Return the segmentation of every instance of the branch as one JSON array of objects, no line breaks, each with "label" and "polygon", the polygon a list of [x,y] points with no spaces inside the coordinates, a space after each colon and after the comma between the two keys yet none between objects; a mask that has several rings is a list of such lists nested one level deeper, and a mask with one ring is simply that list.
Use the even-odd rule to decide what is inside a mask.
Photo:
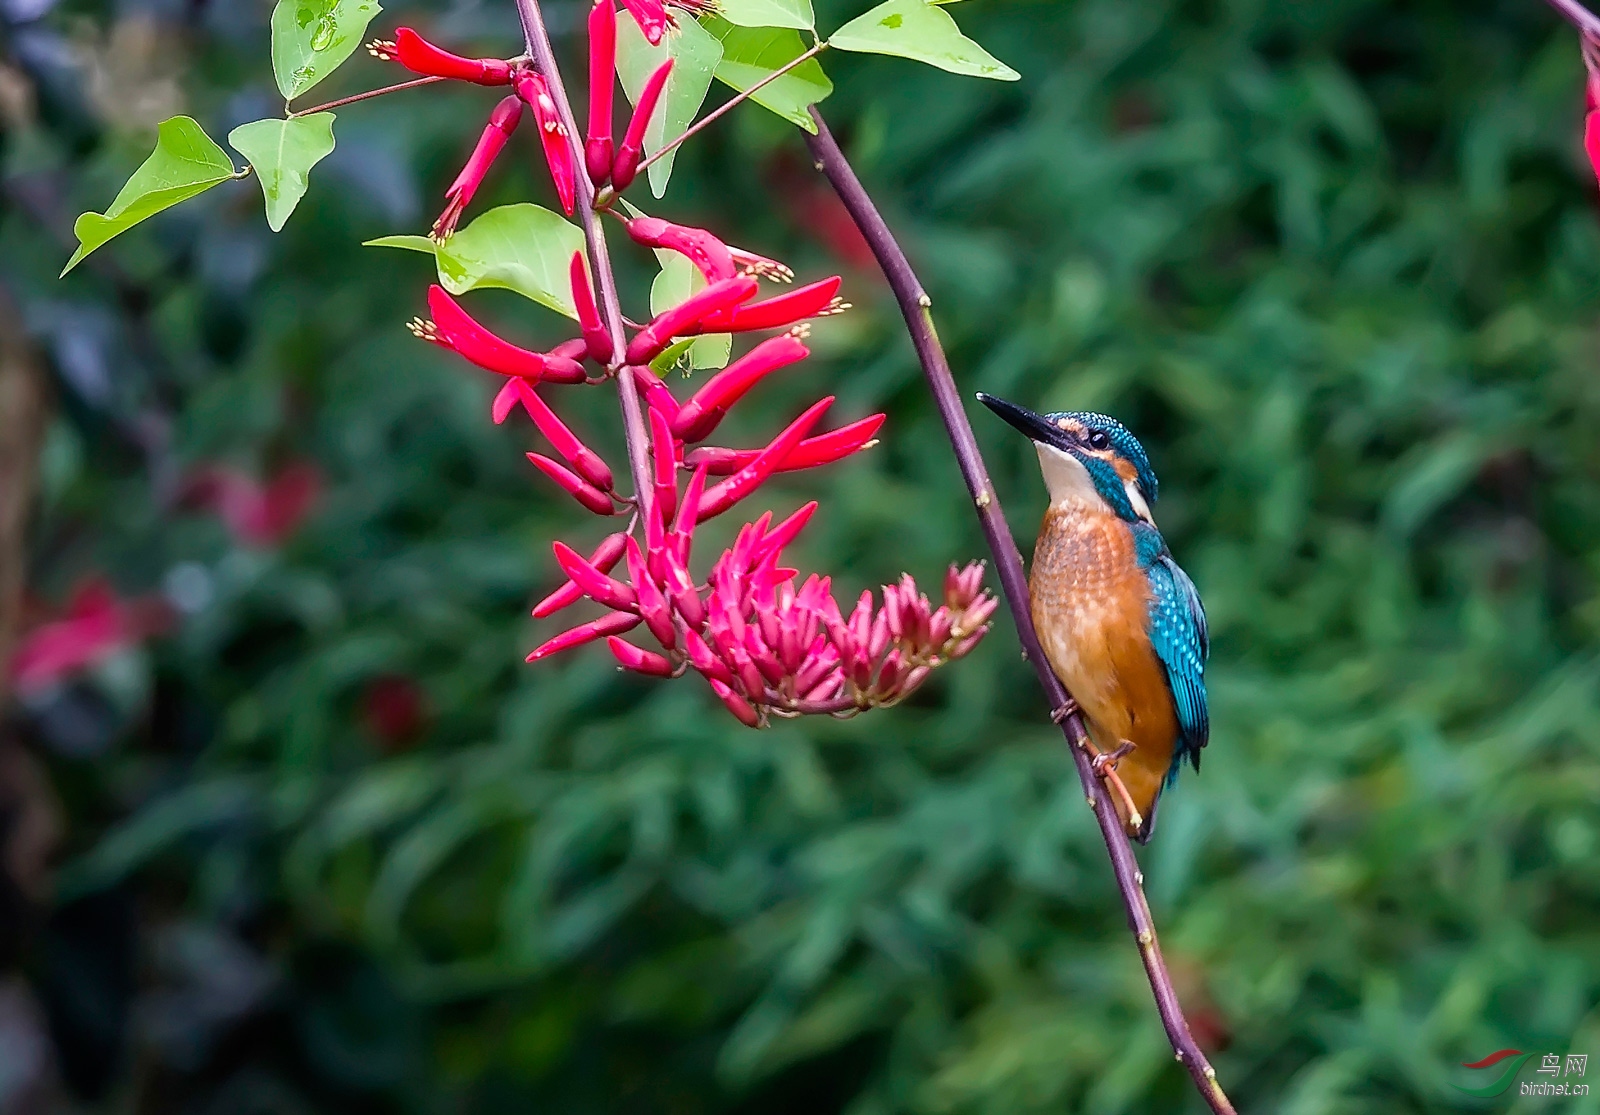
[{"label": "branch", "polygon": [[1600,20],[1577,0],[1546,0],[1550,5],[1565,19],[1581,31],[1590,40],[1600,44]]},{"label": "branch", "polygon": [[733,97],[694,123],[674,139],[643,160],[638,167],[641,172],[693,136],[765,87],[817,55],[828,46],[827,41],[820,41],[803,53]]},{"label": "branch", "polygon": [[[524,30],[527,52],[546,81],[572,151],[576,191],[576,209],[586,241],[591,272],[605,319],[613,339],[613,371],[623,363],[627,342],[616,283],[600,218],[594,207],[595,188],[588,174],[580,135],[555,58],[538,0],[515,0],[518,13]],[[645,511],[652,496],[648,435],[636,385],[631,375],[617,375],[631,475],[640,512]]]},{"label": "branch", "polygon": [[1194,1040],[1162,956],[1153,919],[1142,887],[1143,877],[1106,788],[1094,774],[1087,750],[1088,738],[1082,718],[1047,661],[1031,619],[1028,587],[1019,550],[1004,518],[932,320],[931,303],[896,240],[854,172],[815,106],[810,108],[818,133],[805,138],[818,170],[825,175],[871,247],[897,299],[986,536],[1025,656],[1032,663],[1052,710],[1074,709],[1060,721],[1086,795],[1096,814],[1131,927],[1137,941],[1161,1020],[1178,1060],[1186,1067],[1205,1101],[1217,1115],[1234,1115],[1234,1108],[1215,1079],[1215,1072]]},{"label": "branch", "polygon": [[347,96],[308,108],[286,112],[286,118],[291,119],[330,110],[391,93],[436,83],[447,79],[439,76],[426,76],[404,82]]}]

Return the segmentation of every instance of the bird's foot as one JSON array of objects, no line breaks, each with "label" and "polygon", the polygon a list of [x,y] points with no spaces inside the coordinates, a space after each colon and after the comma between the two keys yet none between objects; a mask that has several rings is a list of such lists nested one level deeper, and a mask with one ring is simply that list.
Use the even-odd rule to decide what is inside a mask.
[{"label": "bird's foot", "polygon": [[1052,710],[1050,717],[1053,723],[1060,725],[1069,717],[1079,710],[1079,704],[1069,696],[1062,705]]},{"label": "bird's foot", "polygon": [[1121,759],[1136,749],[1136,745],[1129,741],[1122,741],[1119,746],[1110,752],[1103,752],[1095,755],[1092,761],[1092,766],[1096,775],[1104,779],[1115,772],[1117,764]]},{"label": "bird's foot", "polygon": [[1118,747],[1109,752],[1101,752],[1091,746],[1092,755],[1091,766],[1094,773],[1121,802],[1126,811],[1129,829],[1135,832],[1143,826],[1142,815],[1135,804],[1131,794],[1116,771],[1117,762],[1137,748],[1131,741],[1122,741]]}]

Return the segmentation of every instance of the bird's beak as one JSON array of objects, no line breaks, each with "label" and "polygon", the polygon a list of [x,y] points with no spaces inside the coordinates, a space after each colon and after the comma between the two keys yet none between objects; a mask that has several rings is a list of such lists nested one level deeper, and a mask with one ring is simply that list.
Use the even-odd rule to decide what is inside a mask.
[{"label": "bird's beak", "polygon": [[1035,442],[1066,450],[1069,440],[1065,432],[1039,414],[1002,399],[980,392],[976,394],[978,400],[1011,425]]}]

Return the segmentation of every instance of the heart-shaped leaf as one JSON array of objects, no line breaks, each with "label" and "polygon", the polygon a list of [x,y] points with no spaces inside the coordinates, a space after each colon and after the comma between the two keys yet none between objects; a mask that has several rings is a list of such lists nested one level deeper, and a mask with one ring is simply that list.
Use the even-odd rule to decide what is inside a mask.
[{"label": "heart-shaped leaf", "polygon": [[[707,29],[722,42],[723,56],[715,71],[716,79],[743,92],[751,88],[804,53],[806,47],[799,33],[793,29],[774,27],[753,28],[733,26],[724,19],[707,20]],[[817,130],[806,108],[830,95],[834,87],[815,58],[811,58],[752,94],[750,99],[810,132]]]},{"label": "heart-shaped leaf", "polygon": [[951,16],[939,6],[924,0],[889,0],[839,28],[828,40],[830,46],[843,50],[891,55],[923,62],[956,74],[1010,81],[1021,77],[1017,72],[996,59],[974,41],[962,34]]},{"label": "heart-shaped leaf", "polygon": [[275,232],[280,231],[307,189],[309,171],[314,165],[333,151],[335,144],[333,133],[334,113],[323,112],[307,116],[256,121],[236,127],[228,136],[228,143],[249,160],[263,188],[268,225]]},{"label": "heart-shaped leaf", "polygon": [[294,99],[314,86],[345,62],[360,44],[369,23],[382,9],[377,0],[278,0],[271,17],[271,53],[275,79],[286,101]]},{"label": "heart-shaped leaf", "polygon": [[743,27],[780,27],[807,30],[814,29],[815,21],[811,0],[720,0],[716,11],[730,23]]},{"label": "heart-shaped leaf", "polygon": [[389,236],[367,242],[368,246],[388,246],[434,254],[440,284],[453,295],[481,288],[509,289],[571,318],[577,318],[570,287],[570,263],[573,253],[584,248],[583,232],[557,214],[533,204],[521,203],[489,210],[440,245],[426,236],[407,235]]},{"label": "heart-shaped leaf", "polygon": [[[651,47],[632,20],[619,20],[617,40],[617,73],[631,102],[635,102],[647,79],[670,55],[675,64],[646,133],[645,152],[650,155],[683,133],[693,122],[706,97],[722,54],[722,44],[693,18],[679,18],[676,27],[669,27],[659,46]],[[652,193],[658,198],[664,195],[676,155],[676,149],[650,165],[648,172]]]},{"label": "heart-shaped leaf", "polygon": [[88,254],[132,226],[162,211],[237,175],[228,154],[208,136],[194,119],[178,115],[159,124],[156,148],[124,185],[104,214],[89,212],[79,215],[73,229],[80,243],[61,273],[68,273]]}]

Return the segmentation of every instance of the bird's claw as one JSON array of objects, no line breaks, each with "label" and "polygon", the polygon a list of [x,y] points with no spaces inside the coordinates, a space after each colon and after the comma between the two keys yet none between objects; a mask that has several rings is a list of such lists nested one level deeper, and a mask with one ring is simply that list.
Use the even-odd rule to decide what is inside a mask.
[{"label": "bird's claw", "polygon": [[1115,772],[1118,761],[1136,749],[1136,745],[1128,741],[1123,741],[1117,748],[1110,752],[1097,754],[1092,760],[1092,767],[1095,774],[1103,779]]},{"label": "bird's claw", "polygon": [[1059,725],[1080,709],[1076,701],[1069,697],[1062,705],[1052,710],[1050,717],[1053,723]]}]

